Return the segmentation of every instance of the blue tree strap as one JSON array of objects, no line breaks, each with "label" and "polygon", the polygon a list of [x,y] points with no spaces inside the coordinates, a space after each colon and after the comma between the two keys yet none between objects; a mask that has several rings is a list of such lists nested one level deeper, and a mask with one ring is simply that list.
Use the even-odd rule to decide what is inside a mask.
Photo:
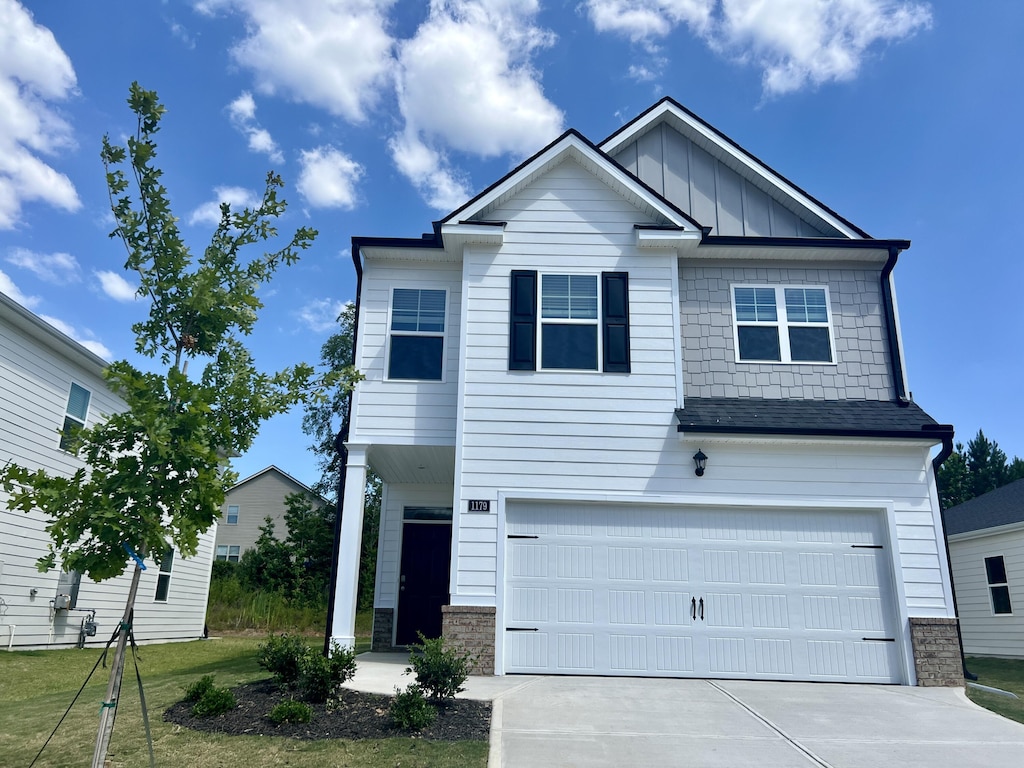
[{"label": "blue tree strap", "polygon": [[143,560],[127,543],[123,543],[123,547],[129,555],[136,563],[138,567],[142,570],[147,570]]}]

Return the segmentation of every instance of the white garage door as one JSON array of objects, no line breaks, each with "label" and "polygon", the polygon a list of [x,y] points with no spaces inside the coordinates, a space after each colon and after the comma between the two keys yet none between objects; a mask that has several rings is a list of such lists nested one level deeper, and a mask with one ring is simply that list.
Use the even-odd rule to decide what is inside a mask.
[{"label": "white garage door", "polygon": [[517,504],[507,510],[505,618],[505,671],[512,673],[721,677],[893,683],[902,680],[888,547],[880,515],[853,511],[685,510],[630,506]]}]

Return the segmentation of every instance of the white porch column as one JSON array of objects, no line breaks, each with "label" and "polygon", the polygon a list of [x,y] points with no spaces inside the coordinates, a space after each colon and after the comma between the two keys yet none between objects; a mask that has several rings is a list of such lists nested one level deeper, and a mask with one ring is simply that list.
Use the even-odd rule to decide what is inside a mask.
[{"label": "white porch column", "polygon": [[354,647],[355,642],[354,629],[356,610],[365,491],[367,473],[366,454],[367,446],[348,444],[348,456],[345,471],[345,485],[342,514],[341,536],[338,557],[334,612],[331,639],[343,647]]}]

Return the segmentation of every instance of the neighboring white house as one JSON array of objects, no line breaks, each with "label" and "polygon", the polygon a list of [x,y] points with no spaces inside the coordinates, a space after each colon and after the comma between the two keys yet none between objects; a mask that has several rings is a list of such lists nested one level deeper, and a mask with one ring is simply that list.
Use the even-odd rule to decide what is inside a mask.
[{"label": "neighboring white house", "polygon": [[[59,430],[72,424],[93,424],[124,406],[107,388],[101,374],[106,362],[4,295],[0,293],[0,463],[11,461],[31,469],[69,475],[84,465],[74,454],[62,449]],[[57,569],[40,574],[35,561],[46,553],[49,540],[43,514],[7,511],[7,494],[0,488],[0,642],[10,648],[44,648],[105,643],[117,627],[124,610],[131,573],[101,583]],[[139,586],[134,619],[134,634],[139,642],[188,639],[203,637],[215,531],[211,529],[201,539],[198,554],[187,561],[174,556],[157,567],[150,559]],[[84,632],[93,622],[99,627],[91,637]]]},{"label": "neighboring white house", "polygon": [[1024,658],[1024,478],[946,510],[946,527],[964,648],[967,654],[984,656]]},{"label": "neighboring white house", "polygon": [[671,99],[664,99],[598,145],[571,130],[439,222],[423,238],[355,237],[352,252],[360,282],[355,364],[365,377],[354,390],[331,636],[352,644],[363,490],[368,465],[384,480],[374,608],[374,645],[385,648],[439,632],[481,654],[481,672],[738,678],[962,685],[954,608],[935,485],[932,450],[952,450],[952,427],[938,424],[908,398],[891,272],[909,241],[872,238]]},{"label": "neighboring white house", "polygon": [[331,504],[307,486],[275,466],[271,465],[240,481],[227,490],[216,537],[215,559],[238,562],[242,553],[254,547],[267,518],[271,518],[274,525],[275,539],[284,540],[288,533],[285,518],[287,496],[297,493],[305,495],[313,505],[326,506]]}]

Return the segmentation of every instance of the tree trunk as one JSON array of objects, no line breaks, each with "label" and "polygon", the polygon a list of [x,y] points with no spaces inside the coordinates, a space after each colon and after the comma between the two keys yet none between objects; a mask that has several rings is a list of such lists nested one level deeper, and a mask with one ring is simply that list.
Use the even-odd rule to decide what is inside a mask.
[{"label": "tree trunk", "polygon": [[142,568],[136,563],[123,617],[121,623],[106,695],[101,710],[99,727],[92,764],[92,768],[104,768],[106,756],[113,729],[120,690],[130,623],[141,574]]}]

